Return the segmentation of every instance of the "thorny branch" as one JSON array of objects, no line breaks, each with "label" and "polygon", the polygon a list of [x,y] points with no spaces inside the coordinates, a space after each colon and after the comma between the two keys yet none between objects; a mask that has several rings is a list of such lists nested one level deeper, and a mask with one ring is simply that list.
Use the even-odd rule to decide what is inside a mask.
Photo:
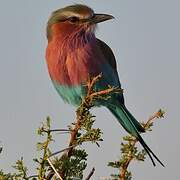
[{"label": "thorny branch", "polygon": [[[80,106],[80,107],[85,108],[88,110],[92,107],[92,105],[93,99],[98,97],[99,96],[107,95],[107,94],[120,92],[121,90],[122,89],[111,87],[110,87],[107,89],[96,92],[94,92],[94,86],[99,80],[102,76],[100,73],[99,75],[95,77],[91,80],[91,79],[88,80],[87,85],[87,94],[84,100]],[[76,144],[76,139],[78,132],[81,128],[81,123],[83,116],[83,112],[80,111],[80,108],[78,108],[76,112],[76,122],[75,127],[71,130],[71,134],[70,138],[69,147],[75,144]],[[71,154],[73,150],[74,147],[73,147],[66,151],[67,155],[67,156],[71,156]]]},{"label": "thorny branch", "polygon": [[[99,81],[102,76],[100,73],[99,75],[91,79],[89,78],[86,87],[87,85],[87,94],[79,107],[76,112],[76,121],[74,127],[75,128],[70,129],[70,139],[68,148],[66,150],[63,155],[65,157],[71,157],[74,149],[78,144],[77,139],[78,134],[82,127],[81,126],[84,119],[84,113],[85,111],[89,111],[92,106],[93,102],[93,100],[103,96],[106,95],[108,95],[112,93],[119,93],[123,90],[115,87],[108,87],[107,89],[96,92],[94,90],[94,85]],[[93,174],[95,170],[94,168],[93,168],[88,177],[89,177],[89,180]],[[66,172],[62,171],[58,174],[60,174],[61,178],[63,178],[65,173]],[[50,172],[51,174],[53,173],[51,172]]]}]

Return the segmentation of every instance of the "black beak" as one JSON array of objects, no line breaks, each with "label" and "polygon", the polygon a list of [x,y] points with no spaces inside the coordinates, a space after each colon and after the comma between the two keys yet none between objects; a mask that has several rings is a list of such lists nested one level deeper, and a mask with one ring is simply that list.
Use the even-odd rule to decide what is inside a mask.
[{"label": "black beak", "polygon": [[115,18],[111,15],[105,14],[94,14],[94,16],[93,17],[89,19],[89,23],[95,24],[106,21],[107,20],[109,20]]}]

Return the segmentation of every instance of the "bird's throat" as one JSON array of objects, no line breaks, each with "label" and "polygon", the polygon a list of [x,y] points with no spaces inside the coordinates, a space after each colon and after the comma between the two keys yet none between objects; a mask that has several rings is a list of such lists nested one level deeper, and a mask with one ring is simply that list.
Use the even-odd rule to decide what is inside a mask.
[{"label": "bird's throat", "polygon": [[90,31],[86,32],[84,32],[81,28],[81,31],[75,32],[72,34],[63,38],[59,36],[54,37],[53,39],[48,45],[46,57],[49,71],[52,80],[62,85],[73,86],[77,85],[77,86],[87,81],[88,78],[90,74],[96,75],[100,71],[98,68],[98,62],[100,62],[101,57],[97,57],[99,56],[95,34]]}]

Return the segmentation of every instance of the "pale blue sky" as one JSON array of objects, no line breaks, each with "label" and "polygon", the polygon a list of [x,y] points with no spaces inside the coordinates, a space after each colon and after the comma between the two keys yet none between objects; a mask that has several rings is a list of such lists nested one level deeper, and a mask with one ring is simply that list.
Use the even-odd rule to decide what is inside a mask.
[{"label": "pale blue sky", "polygon": [[[141,180],[163,179],[164,180],[180,178],[179,171],[180,153],[179,128],[179,98],[180,86],[179,82],[180,56],[180,25],[179,21],[180,15],[180,1],[176,0],[153,0],[149,1],[145,0],[119,0],[103,1],[53,0],[49,1],[39,0],[33,0],[29,1],[19,0],[14,1],[8,0],[1,0],[0,13],[0,20],[1,24],[0,33],[0,113],[0,140],[3,147],[3,152],[0,156],[0,167],[7,171],[13,170],[10,167],[16,160],[23,156],[27,165],[32,169],[33,165],[32,159],[37,155],[35,145],[38,140],[35,131],[48,114],[52,118],[54,127],[64,128],[73,121],[75,117],[74,108],[67,104],[63,103],[50,82],[44,57],[46,45],[45,26],[50,13],[54,10],[73,3],[83,3],[89,5],[98,13],[108,13],[113,15],[117,19],[100,24],[96,35],[112,47],[117,60],[119,74],[125,94],[126,104],[137,119],[141,120],[145,120],[154,112],[160,108],[164,108],[167,112],[166,117],[155,124],[153,132],[143,136],[147,143],[164,163],[167,167],[163,168],[161,166],[153,167],[149,159],[144,163],[138,163],[134,162],[130,167],[132,171],[134,179]],[[125,132],[112,115],[104,107],[92,110],[97,116],[96,126],[102,128],[104,141],[99,149],[94,145],[88,145],[89,151],[88,169],[96,168],[95,174],[93,179],[97,179],[108,176],[114,171],[106,166],[107,162],[117,159],[119,155],[120,141]],[[69,136],[56,135],[59,139],[52,148],[56,150],[63,147]]]}]

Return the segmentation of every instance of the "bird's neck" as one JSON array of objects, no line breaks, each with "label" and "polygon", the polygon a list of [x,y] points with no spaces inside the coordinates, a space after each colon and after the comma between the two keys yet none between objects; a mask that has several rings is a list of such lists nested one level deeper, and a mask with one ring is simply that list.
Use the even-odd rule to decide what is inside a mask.
[{"label": "bird's neck", "polygon": [[77,28],[72,32],[71,30],[67,29],[66,32],[61,29],[62,30],[58,30],[54,31],[52,39],[53,43],[55,43],[64,55],[64,53],[69,52],[75,51],[84,47],[85,45],[90,44],[96,41],[96,39],[94,31],[88,30],[83,29],[85,28],[80,27],[78,28]]}]

